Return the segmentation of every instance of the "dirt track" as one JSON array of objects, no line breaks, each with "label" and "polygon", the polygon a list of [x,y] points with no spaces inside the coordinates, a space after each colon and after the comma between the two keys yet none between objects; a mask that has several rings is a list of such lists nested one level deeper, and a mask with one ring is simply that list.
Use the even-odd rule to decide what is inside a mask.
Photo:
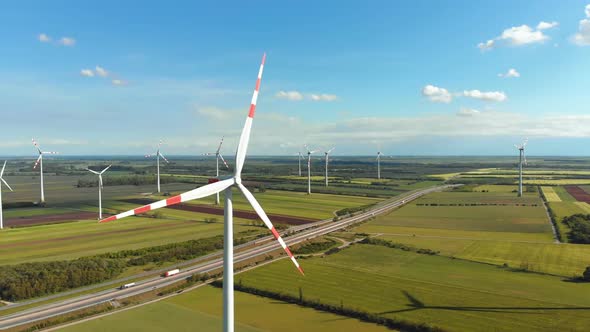
[{"label": "dirt track", "polygon": [[[223,208],[207,206],[193,205],[185,204],[181,203],[167,207],[168,208],[186,211],[197,212],[223,216],[224,212]],[[293,225],[300,225],[318,221],[317,219],[290,216],[275,214],[267,214],[273,223]],[[233,212],[234,217],[251,220],[261,220],[255,212],[251,211],[238,210],[234,209]],[[129,199],[123,201],[125,202],[140,205],[146,205],[154,202],[148,199]]]},{"label": "dirt track", "polygon": [[578,201],[583,202],[590,203],[590,194],[589,194],[581,188],[578,186],[566,186],[566,191],[571,195]]},{"label": "dirt track", "polygon": [[11,227],[27,226],[40,224],[44,224],[57,223],[67,221],[80,220],[97,219],[97,212],[74,212],[76,213],[71,213],[52,215],[46,215],[26,217],[16,218],[12,218],[4,221],[4,226]]}]

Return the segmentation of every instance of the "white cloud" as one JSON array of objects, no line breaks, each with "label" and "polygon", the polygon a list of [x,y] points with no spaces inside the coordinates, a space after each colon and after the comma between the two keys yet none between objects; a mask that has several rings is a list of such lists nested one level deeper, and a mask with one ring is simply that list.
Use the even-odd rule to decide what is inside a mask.
[{"label": "white cloud", "polygon": [[76,42],[76,40],[70,37],[63,37],[57,42],[60,44],[64,46],[74,46]]},{"label": "white cloud", "polygon": [[450,103],[452,100],[452,96],[447,89],[434,86],[429,84],[425,86],[422,90],[422,95],[429,99],[431,101],[435,102]]},{"label": "white cloud", "polygon": [[585,8],[585,13],[588,18],[580,20],[579,25],[578,32],[572,38],[572,42],[577,45],[582,46],[586,46],[590,45],[590,3]]},{"label": "white cloud", "polygon": [[510,68],[506,73],[502,73],[498,74],[499,77],[508,78],[517,78],[521,76],[519,72],[515,69],[514,68]]},{"label": "white cloud", "polygon": [[484,92],[477,90],[466,90],[463,92],[463,96],[467,97],[481,100],[486,101],[490,101],[501,102],[506,101],[507,97],[504,92],[492,91],[494,92]]},{"label": "white cloud", "polygon": [[111,82],[112,84],[116,86],[120,86],[127,85],[127,82],[123,80],[119,79],[113,79]]},{"label": "white cloud", "polygon": [[47,35],[43,33],[41,33],[40,35],[39,33],[38,40],[41,42],[46,43],[51,41],[51,38]]},{"label": "white cloud", "polygon": [[479,114],[480,112],[479,110],[468,108],[461,108],[457,113],[458,116],[467,117],[471,117]]},{"label": "white cloud", "polygon": [[286,99],[292,101],[299,101],[303,100],[304,97],[303,96],[300,92],[296,91],[280,91],[274,96],[281,99]]},{"label": "white cloud", "polygon": [[107,77],[109,74],[109,72],[103,68],[99,66],[96,66],[95,69],[97,75],[103,77]]},{"label": "white cloud", "polygon": [[538,30],[534,30],[527,25],[522,25],[518,27],[513,27],[509,29],[504,30],[499,39],[508,41],[511,45],[518,46],[535,43],[541,43],[550,38],[542,32]]},{"label": "white cloud", "polygon": [[310,96],[311,100],[316,101],[325,101],[329,102],[337,100],[337,96],[336,95],[328,94],[311,94]]},{"label": "white cloud", "polygon": [[82,69],[80,72],[81,75],[87,77],[94,77],[94,72],[90,69]]},{"label": "white cloud", "polygon": [[495,45],[495,41],[493,40],[489,40],[484,43],[483,42],[478,44],[478,48],[483,51],[489,50],[493,48]]},{"label": "white cloud", "polygon": [[546,22],[542,21],[537,25],[536,30],[527,25],[523,25],[509,28],[504,30],[501,35],[485,42],[480,43],[476,46],[483,51],[487,51],[504,44],[511,46],[521,46],[538,43],[542,43],[550,39],[543,31],[556,27],[559,23],[554,21],[552,22]]},{"label": "white cloud", "polygon": [[556,21],[550,22],[541,21],[537,26],[537,30],[544,30],[551,29],[558,26],[560,24]]}]

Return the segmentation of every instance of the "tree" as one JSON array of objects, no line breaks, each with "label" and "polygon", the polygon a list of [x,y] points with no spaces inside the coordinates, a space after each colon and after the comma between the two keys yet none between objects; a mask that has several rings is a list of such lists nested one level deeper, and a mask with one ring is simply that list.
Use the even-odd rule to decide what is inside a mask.
[{"label": "tree", "polygon": [[587,266],[583,274],[583,279],[586,281],[590,281],[590,266]]}]

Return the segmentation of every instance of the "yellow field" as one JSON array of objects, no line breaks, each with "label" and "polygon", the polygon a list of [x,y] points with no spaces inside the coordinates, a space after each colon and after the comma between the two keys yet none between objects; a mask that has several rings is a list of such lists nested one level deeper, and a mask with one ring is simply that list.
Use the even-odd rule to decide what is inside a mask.
[{"label": "yellow field", "polygon": [[561,202],[562,200],[554,190],[553,187],[542,186],[541,188],[543,193],[545,196],[548,202]]},{"label": "yellow field", "polygon": [[589,204],[585,202],[574,202],[574,204],[575,204],[583,210],[584,210],[585,213],[590,213],[590,204]]},{"label": "yellow field", "polygon": [[575,185],[579,185],[590,184],[590,179],[540,179],[530,180],[524,179],[524,184],[539,185],[569,185],[567,184]]}]

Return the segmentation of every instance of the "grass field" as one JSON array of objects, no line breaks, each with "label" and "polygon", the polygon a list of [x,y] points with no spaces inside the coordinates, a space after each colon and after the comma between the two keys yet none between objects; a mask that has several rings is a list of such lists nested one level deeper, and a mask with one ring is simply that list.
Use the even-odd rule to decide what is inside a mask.
[{"label": "grass field", "polygon": [[540,243],[534,243],[492,240],[478,240],[421,236],[413,237],[409,236],[383,235],[380,238],[393,242],[406,244],[420,248],[426,248],[438,251],[442,255],[498,265],[508,264],[511,268],[522,268],[531,271],[546,273],[568,277],[581,276],[585,268],[590,265],[590,246],[570,244]]},{"label": "grass field", "polygon": [[[126,331],[158,332],[163,331],[220,331],[222,327],[221,315],[222,311],[222,297],[221,290],[210,286],[204,286],[193,291],[161,301],[126,311],[61,329],[65,332],[90,331]],[[235,297],[236,331],[250,332],[273,331],[297,332],[302,331],[318,332],[325,331],[356,332],[356,331],[383,332],[391,330],[376,325],[342,317],[333,314],[325,313],[248,294],[236,292]]]},{"label": "grass field", "polygon": [[[546,241],[551,230],[550,225],[540,199],[536,193],[527,193],[523,198],[517,198],[512,194],[497,192],[441,192],[427,195],[387,215],[378,217],[374,220],[359,227],[358,232],[377,233],[394,233],[436,235],[451,237],[455,236],[462,237],[465,232],[470,232],[469,237],[486,239],[493,233],[492,237],[499,235],[504,232],[510,233],[511,238],[515,234],[525,234],[521,240],[531,241],[534,237],[538,241]],[[508,204],[504,206],[498,205],[478,206],[447,206],[450,204]],[[523,203],[528,204],[527,206],[516,206]],[[403,228],[408,228],[405,232]]]},{"label": "grass field", "polygon": [[[99,224],[95,221],[84,221],[22,228],[6,229],[1,232],[0,241],[0,265],[21,263],[25,262],[68,259],[127,249],[133,249],[214,236],[222,234],[223,230],[223,225],[221,221],[217,223],[204,223],[198,214],[194,214],[193,220],[152,219],[148,218],[131,217],[127,221]],[[236,219],[235,232],[253,229],[264,233],[264,228],[248,226],[250,221]]]},{"label": "grass field", "polygon": [[[268,190],[263,193],[256,192],[255,197],[264,208],[267,213],[302,217],[316,219],[326,219],[334,217],[334,212],[341,209],[374,204],[384,199],[341,195],[323,194],[315,193],[310,196],[305,193],[284,191]],[[233,200],[234,208],[244,210],[253,211],[250,205],[242,194],[234,190]],[[202,204],[211,205],[214,201],[214,197],[192,201],[188,204]],[[223,195],[219,198],[223,201]]]},{"label": "grass field", "polygon": [[236,281],[248,286],[285,293],[297,297],[300,286],[305,297],[336,305],[358,308],[388,317],[400,318],[416,322],[428,322],[453,331],[493,331],[499,328],[504,331],[586,331],[590,323],[590,284],[565,282],[560,277],[510,271],[495,266],[438,256],[423,255],[378,246],[356,245],[337,254],[303,260],[302,265],[306,272],[305,278],[296,274],[289,261],[283,260],[236,276]]},{"label": "grass field", "polygon": [[541,189],[545,197],[548,202],[560,202],[561,200],[560,196],[556,193],[553,187],[542,186]]}]

